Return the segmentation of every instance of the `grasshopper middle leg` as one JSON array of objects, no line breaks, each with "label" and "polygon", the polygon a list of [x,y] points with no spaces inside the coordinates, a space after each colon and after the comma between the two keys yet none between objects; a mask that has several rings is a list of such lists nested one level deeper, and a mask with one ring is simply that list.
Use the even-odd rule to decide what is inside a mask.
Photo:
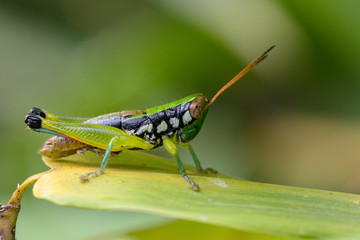
[{"label": "grasshopper middle leg", "polygon": [[111,151],[113,147],[114,143],[114,142],[117,138],[115,137],[111,139],[105,153],[99,170],[91,172],[85,174],[80,176],[80,178],[81,182],[85,182],[88,181],[88,177],[95,177],[101,174],[102,174],[106,167],[111,154]]}]

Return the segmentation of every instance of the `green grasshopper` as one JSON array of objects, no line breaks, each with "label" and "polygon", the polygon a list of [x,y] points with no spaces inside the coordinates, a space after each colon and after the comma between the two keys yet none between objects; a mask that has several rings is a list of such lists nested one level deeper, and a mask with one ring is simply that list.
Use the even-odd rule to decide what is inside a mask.
[{"label": "green grasshopper", "polygon": [[218,91],[211,101],[203,94],[194,94],[173,102],[144,110],[130,110],[102,115],[94,118],[86,119],[67,117],[59,117],[44,110],[37,108],[32,108],[26,117],[25,122],[29,129],[39,132],[52,134],[56,136],[46,141],[43,147],[40,151],[42,155],[55,159],[61,158],[69,155],[89,150],[103,154],[103,159],[99,170],[81,175],[80,180],[84,182],[88,181],[89,177],[95,177],[103,173],[110,156],[118,153],[124,150],[150,150],[162,146],[176,159],[180,172],[185,179],[191,186],[194,191],[200,191],[199,186],[187,174],[183,164],[179,157],[177,150],[176,145],[182,146],[188,149],[193,159],[198,172],[205,172],[213,170],[211,169],[203,170],[199,161],[194,151],[189,142],[197,135],[201,128],[208,112],[209,107],[218,97],[221,94],[260,62],[266,58],[268,53],[274,46],[272,46],[252,62],[237,75]]}]

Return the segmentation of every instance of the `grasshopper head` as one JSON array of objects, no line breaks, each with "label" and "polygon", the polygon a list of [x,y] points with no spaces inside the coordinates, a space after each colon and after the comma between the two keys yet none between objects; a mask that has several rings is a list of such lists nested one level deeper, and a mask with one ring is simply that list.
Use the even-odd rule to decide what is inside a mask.
[{"label": "grasshopper head", "polygon": [[[180,133],[181,141],[182,142],[187,142],[191,140],[197,135],[201,128],[206,117],[208,111],[209,105],[209,101],[207,97],[202,94],[198,94],[191,102],[189,106],[190,119],[188,124],[184,124],[183,128],[181,130],[181,135]],[[183,118],[183,120],[185,116],[184,114]]]}]

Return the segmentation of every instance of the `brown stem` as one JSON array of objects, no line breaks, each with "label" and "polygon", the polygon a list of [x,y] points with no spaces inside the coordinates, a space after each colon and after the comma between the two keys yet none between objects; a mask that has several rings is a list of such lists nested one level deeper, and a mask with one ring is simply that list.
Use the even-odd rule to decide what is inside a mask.
[{"label": "brown stem", "polygon": [[22,196],[24,192],[29,186],[37,181],[45,172],[36,174],[26,179],[22,184],[17,187],[8,203],[5,205],[0,205],[0,240],[15,240],[15,230],[17,217],[20,210],[20,203]]}]

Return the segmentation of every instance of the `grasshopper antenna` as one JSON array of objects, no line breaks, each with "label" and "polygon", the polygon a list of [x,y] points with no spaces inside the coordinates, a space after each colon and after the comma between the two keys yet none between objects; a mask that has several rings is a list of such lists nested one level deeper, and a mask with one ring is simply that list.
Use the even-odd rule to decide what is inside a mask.
[{"label": "grasshopper antenna", "polygon": [[248,72],[253,68],[267,57],[269,52],[276,46],[274,45],[267,50],[252,62],[239,73],[231,80],[219,90],[216,94],[211,100],[209,104],[210,105],[226,90],[235,83],[241,78]]}]

